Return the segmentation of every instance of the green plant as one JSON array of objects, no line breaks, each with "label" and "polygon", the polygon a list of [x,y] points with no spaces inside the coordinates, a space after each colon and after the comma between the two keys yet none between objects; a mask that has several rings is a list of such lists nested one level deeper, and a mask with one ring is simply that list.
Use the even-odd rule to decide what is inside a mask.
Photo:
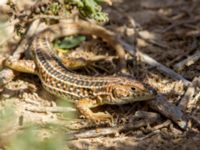
[{"label": "green plant", "polygon": [[93,18],[94,19],[100,22],[106,22],[108,19],[108,15],[106,13],[102,12],[102,7],[99,5],[103,2],[105,2],[105,0],[65,0],[65,4],[66,3],[76,6],[81,14],[85,17]]},{"label": "green plant", "polygon": [[63,150],[65,146],[64,137],[59,133],[54,135],[47,138],[42,139],[35,133],[37,133],[37,129],[36,127],[32,127],[25,130],[16,136],[8,147],[9,150],[28,150],[26,149],[33,150]]}]

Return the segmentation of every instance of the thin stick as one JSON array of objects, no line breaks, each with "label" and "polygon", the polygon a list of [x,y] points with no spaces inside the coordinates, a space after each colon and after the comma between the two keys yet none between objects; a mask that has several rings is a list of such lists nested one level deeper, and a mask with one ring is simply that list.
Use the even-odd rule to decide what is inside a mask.
[{"label": "thin stick", "polygon": [[167,120],[161,124],[158,125],[153,127],[153,130],[159,130],[160,129],[168,126],[172,123],[171,120]]},{"label": "thin stick", "polygon": [[39,113],[47,113],[45,112],[59,113],[74,112],[77,110],[71,107],[60,107],[56,106],[52,107],[46,107],[38,106],[36,107],[26,107],[25,110],[26,110]]},{"label": "thin stick", "polygon": [[166,117],[171,120],[175,123],[182,129],[184,130],[188,128],[188,121],[186,115],[182,112],[180,108],[168,102],[166,98],[159,94],[157,95],[155,100],[147,101],[146,101],[153,110],[157,111]]},{"label": "thin stick", "polygon": [[193,85],[190,85],[187,89],[184,95],[180,101],[178,106],[182,109],[181,110],[185,111],[187,109],[187,105],[190,98],[191,99],[192,98],[195,92],[195,87],[194,89]]},{"label": "thin stick", "polygon": [[170,77],[175,80],[181,80],[185,86],[187,86],[191,84],[191,82],[187,80],[182,76],[171,69],[165,66],[158,62],[154,59],[149,56],[148,55],[141,52],[138,52],[138,54],[142,62],[146,63],[153,67],[157,67],[155,68],[157,69],[166,75],[168,75]]},{"label": "thin stick", "polygon": [[[187,86],[192,83],[191,82],[187,80],[182,76],[171,69],[158,62],[154,59],[146,54],[138,50],[137,51],[137,55],[140,57],[141,61],[153,67],[157,67],[155,68],[157,69],[166,75],[167,75],[173,79],[176,80],[180,80],[185,84],[183,85]],[[127,52],[131,55],[133,55],[134,51],[134,50],[133,46],[132,46],[127,43],[123,41],[124,42],[121,42]]]},{"label": "thin stick", "polygon": [[[67,139],[70,140],[75,140],[81,138],[91,138],[103,136],[110,135],[114,135],[119,133],[119,132],[131,130],[140,128],[141,127],[147,126],[149,123],[150,125],[156,122],[160,116],[158,113],[157,115],[153,115],[152,117],[146,119],[142,119],[139,121],[134,121],[134,123],[131,123],[133,122],[127,124],[118,126],[102,128],[87,130],[75,132],[71,132],[66,134]],[[136,116],[135,118],[137,118]]]},{"label": "thin stick", "polygon": [[185,59],[175,65],[174,66],[175,69],[179,71],[183,70],[185,66],[189,66],[193,64],[198,60],[200,59],[200,50],[198,50],[192,55],[191,55]]},{"label": "thin stick", "polygon": [[194,23],[199,21],[200,19],[200,17],[198,16],[194,16],[196,17],[186,20],[182,20],[178,22],[176,22],[166,28],[163,32],[166,32],[173,29],[174,28],[182,25]]},{"label": "thin stick", "polygon": [[[157,69],[166,75],[168,75],[170,77],[175,80],[181,80],[184,84],[185,85],[187,86],[192,83],[191,82],[187,80],[182,76],[171,69],[158,62],[154,59],[146,54],[138,50],[137,51],[137,56],[140,57],[141,61],[153,67],[157,67],[155,68]],[[120,41],[121,43],[124,47],[127,52],[131,55],[133,55],[133,54],[135,50],[131,45],[121,40]],[[135,25],[134,21],[135,22],[131,17],[127,16],[127,17],[129,20],[133,28],[134,29],[135,29]],[[150,43],[155,44],[160,47],[166,48],[165,46],[158,44],[155,42],[152,43],[150,40]],[[144,39],[139,33],[138,34],[136,30],[135,30],[138,36]]]},{"label": "thin stick", "polygon": [[40,23],[40,22],[39,18],[38,20],[33,21],[29,28],[28,29],[25,35],[21,41],[20,42],[13,54],[13,56],[15,59],[19,59],[22,53],[24,53],[24,51],[28,48],[28,44],[30,39],[33,35],[35,35],[36,32],[40,32],[38,31],[42,29],[39,27]]},{"label": "thin stick", "polygon": [[[191,111],[191,110],[196,104],[199,99],[200,93],[198,88],[200,85],[200,77],[195,77],[197,78],[194,78],[191,85],[190,85],[182,98],[179,103],[179,107],[184,111],[186,111],[186,109],[190,109],[187,111]],[[196,93],[196,97],[195,95]]]}]

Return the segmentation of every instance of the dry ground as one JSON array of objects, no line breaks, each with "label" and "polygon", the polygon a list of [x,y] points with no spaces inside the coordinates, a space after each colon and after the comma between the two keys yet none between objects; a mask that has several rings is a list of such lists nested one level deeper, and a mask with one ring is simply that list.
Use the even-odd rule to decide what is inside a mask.
[{"label": "dry ground", "polygon": [[[199,47],[200,33],[200,0],[194,0],[189,1],[184,0],[113,0],[113,6],[104,6],[104,10],[109,14],[110,21],[104,25],[105,27],[117,33],[125,41],[131,45],[134,45],[134,49],[144,52],[162,64],[175,71],[187,80],[191,82],[195,79],[192,91],[193,95],[189,92],[186,99],[193,100],[188,104],[183,104],[183,112],[189,114],[194,117],[199,121],[200,115],[200,111],[199,107],[200,101],[199,91],[200,81],[197,77],[200,77],[200,51]],[[69,142],[70,149],[168,149],[191,149],[195,150],[200,148],[200,135],[199,129],[195,124],[191,123],[187,132],[181,129],[167,118],[157,113],[144,103],[138,103],[121,106],[107,106],[98,109],[111,113],[114,117],[116,126],[124,125],[128,122],[135,123],[132,119],[136,111],[143,111],[159,115],[157,119],[151,123],[146,123],[138,128],[120,131],[116,130],[115,134],[101,135],[105,133],[99,129],[100,136],[92,138],[90,136],[73,140]],[[13,104],[16,110],[15,115],[15,119],[10,122],[3,131],[8,132],[16,131],[19,127],[24,128],[31,124],[38,124],[43,127],[46,124],[55,124],[63,127],[65,131],[71,129],[75,131],[80,128],[85,131],[90,131],[94,129],[98,134],[98,128],[88,123],[85,119],[80,119],[76,122],[69,123],[64,116],[54,112],[51,108],[55,106],[58,111],[58,104],[53,96],[44,91],[39,80],[36,76],[24,74],[17,74],[13,81],[1,88],[0,108],[4,108],[9,101]],[[181,81],[173,79],[166,74],[151,66],[142,62],[139,57],[135,56],[134,58],[127,54],[129,73],[135,78],[142,81],[152,87],[158,92],[167,97],[167,100],[175,105],[180,106],[180,103],[188,88]],[[112,74],[116,65],[116,61],[100,61],[86,69],[77,70],[77,72],[92,75],[101,73],[106,74]],[[15,36],[1,51],[0,59],[3,58],[12,51],[19,41],[19,37]],[[113,51],[108,52],[108,46],[95,39],[92,45],[89,41],[89,45],[96,50],[100,47],[103,50],[95,54],[101,55],[106,52],[109,56],[113,54]],[[41,136],[47,136],[45,131],[41,131]],[[81,50],[77,47],[77,54],[81,55]],[[88,49],[88,43],[84,43],[82,47],[86,46]],[[26,7],[21,6],[20,10]],[[8,31],[13,30],[10,27]],[[102,126],[106,129],[108,126]],[[23,121],[18,121],[22,118]],[[141,123],[142,119],[138,121]]]}]

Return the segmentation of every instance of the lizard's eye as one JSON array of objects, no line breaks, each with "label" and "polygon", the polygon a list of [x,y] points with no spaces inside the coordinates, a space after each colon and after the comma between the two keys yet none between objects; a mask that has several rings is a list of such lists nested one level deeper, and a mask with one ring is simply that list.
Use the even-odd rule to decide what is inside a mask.
[{"label": "lizard's eye", "polygon": [[131,86],[131,90],[134,91],[136,90],[136,88],[132,87]]}]

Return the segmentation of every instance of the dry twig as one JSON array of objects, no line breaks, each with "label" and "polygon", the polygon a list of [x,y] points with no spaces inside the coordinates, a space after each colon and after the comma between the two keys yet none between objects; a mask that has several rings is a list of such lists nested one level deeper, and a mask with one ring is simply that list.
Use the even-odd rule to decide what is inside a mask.
[{"label": "dry twig", "polygon": [[180,108],[168,102],[166,98],[161,95],[158,94],[155,100],[148,101],[145,103],[148,103],[151,108],[156,111],[157,111],[166,117],[171,120],[175,123],[182,129],[184,129],[184,130],[188,128],[188,122],[187,117],[180,109]]},{"label": "dry twig", "polygon": [[[138,50],[137,55],[140,57],[141,61],[153,67],[157,67],[155,68],[157,69],[166,75],[170,76],[172,79],[177,80],[181,80],[184,84],[184,85],[188,86],[187,85],[191,84],[191,82],[187,80],[182,76],[179,74],[175,72],[169,68],[156,61],[156,60],[146,54],[139,51]],[[124,45],[126,51],[131,55],[133,55],[134,51],[134,48],[130,45],[127,43],[125,43],[124,40],[122,44]]]},{"label": "dry twig", "polygon": [[195,89],[192,84],[191,84],[186,91],[185,94],[182,98],[179,103],[179,107],[184,111],[186,110],[187,106],[187,104],[190,98],[191,99],[192,98],[195,92]]},{"label": "dry twig", "polygon": [[169,26],[164,30],[162,31],[165,32],[166,32],[175,28],[176,27],[188,24],[194,23],[199,21],[200,19],[200,17],[199,16],[195,16],[195,17],[188,20],[183,20],[176,22]]},{"label": "dry twig", "polygon": [[[191,111],[192,109],[196,104],[199,99],[200,95],[200,89],[198,89],[198,82],[200,82],[200,77],[198,78],[194,78],[194,80],[193,80],[191,85],[190,85],[185,93],[185,94],[182,98],[179,103],[179,107],[184,111],[186,111],[186,109],[190,109],[188,111],[192,112]],[[195,95],[196,93],[196,97]]]},{"label": "dry twig", "polygon": [[191,82],[187,80],[182,76],[169,68],[161,64],[154,59],[147,55],[141,52],[138,52],[138,54],[142,62],[146,63],[153,67],[157,67],[155,68],[157,69],[166,75],[167,75],[173,79],[176,80],[181,80],[183,82],[185,86],[189,86],[187,85],[191,84]]},{"label": "dry twig", "polygon": [[[143,62],[153,67],[157,67],[155,68],[157,69],[166,75],[167,75],[173,79],[176,80],[181,80],[184,84],[185,85],[187,86],[192,83],[191,82],[187,80],[182,76],[179,74],[175,72],[171,69],[158,62],[154,59],[146,54],[141,52],[142,51],[137,50],[137,55],[140,59]],[[120,40],[121,43],[124,47],[127,52],[131,55],[133,55],[135,50],[134,47],[122,40]],[[134,22],[135,22],[131,17],[127,16],[130,21],[130,24],[131,22],[133,28],[135,29],[135,25]],[[162,47],[164,46],[159,44],[157,45]],[[155,44],[155,43],[156,42],[152,43]],[[164,47],[165,48],[165,45]]]},{"label": "dry twig", "polygon": [[69,140],[73,140],[83,138],[91,138],[103,136],[110,135],[114,135],[119,133],[119,132],[131,130],[137,129],[141,127],[147,126],[148,124],[152,124],[156,122],[157,122],[161,115],[157,114],[150,117],[151,118],[142,119],[138,121],[135,120],[139,117],[136,116],[136,117],[132,119],[136,119],[131,122],[130,122],[127,124],[118,126],[103,128],[94,129],[81,131],[75,132],[71,132],[66,134],[66,136],[68,139]]},{"label": "dry twig", "polygon": [[40,107],[36,106],[38,107],[26,107],[25,110],[26,110],[39,113],[44,113],[48,112],[55,113],[63,113],[70,112],[74,112],[77,110],[71,107],[61,107],[57,106],[51,107],[46,107],[38,106]]},{"label": "dry twig", "polygon": [[187,67],[193,64],[200,59],[200,50],[197,50],[194,54],[189,56],[185,59],[178,63],[174,65],[175,70],[179,71],[183,70],[186,65]]}]

